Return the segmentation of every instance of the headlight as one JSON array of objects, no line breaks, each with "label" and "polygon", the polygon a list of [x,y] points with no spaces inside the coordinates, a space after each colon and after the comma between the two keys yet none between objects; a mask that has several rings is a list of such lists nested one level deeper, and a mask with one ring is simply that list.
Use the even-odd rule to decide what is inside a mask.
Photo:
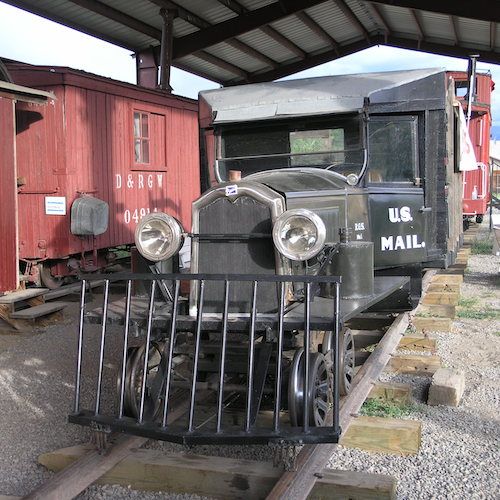
[{"label": "headlight", "polygon": [[136,228],[135,233],[135,243],[139,252],[148,260],[156,262],[168,259],[178,253],[183,243],[183,229],[180,223],[173,217],[161,212],[149,214],[142,218]]},{"label": "headlight", "polygon": [[273,240],[279,252],[285,256],[293,260],[302,261],[308,260],[318,254],[324,246],[326,235],[326,229],[323,221],[318,215],[306,209],[293,209],[283,213],[277,220],[273,228]]}]

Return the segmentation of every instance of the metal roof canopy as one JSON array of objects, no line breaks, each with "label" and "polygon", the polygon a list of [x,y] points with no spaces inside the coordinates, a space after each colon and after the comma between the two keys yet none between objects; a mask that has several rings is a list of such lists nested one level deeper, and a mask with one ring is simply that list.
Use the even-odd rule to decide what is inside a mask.
[{"label": "metal roof canopy", "polygon": [[172,65],[224,85],[262,82],[277,79],[376,45],[386,45],[464,58],[473,53],[479,53],[481,62],[500,63],[500,2],[488,0],[465,1],[447,0],[187,0],[180,1],[160,0],[1,0],[7,3],[136,52],[139,83],[152,86],[156,84],[163,28],[165,24],[165,12],[161,16],[160,8],[173,13],[171,48],[167,48]]}]

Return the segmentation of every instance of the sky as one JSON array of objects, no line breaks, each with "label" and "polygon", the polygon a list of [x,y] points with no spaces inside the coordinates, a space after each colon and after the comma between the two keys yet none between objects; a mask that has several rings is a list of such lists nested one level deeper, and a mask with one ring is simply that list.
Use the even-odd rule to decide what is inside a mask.
[{"label": "sky", "polygon": [[[0,58],[8,58],[32,64],[66,66],[135,84],[135,61],[130,51],[110,44],[0,2]],[[293,75],[287,78],[296,78],[377,71],[440,67],[452,70],[467,70],[466,60],[382,46],[377,46]],[[171,75],[171,83],[174,93],[189,97],[196,98],[199,91],[219,87],[217,84],[173,67]],[[492,113],[494,125],[500,128],[500,65],[486,64],[478,61],[478,70],[491,72],[498,89],[492,96]]]}]

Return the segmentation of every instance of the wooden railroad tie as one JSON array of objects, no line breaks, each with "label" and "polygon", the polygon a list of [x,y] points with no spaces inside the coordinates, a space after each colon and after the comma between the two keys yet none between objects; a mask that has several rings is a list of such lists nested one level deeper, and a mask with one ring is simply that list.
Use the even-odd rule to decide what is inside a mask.
[{"label": "wooden railroad tie", "polygon": [[[264,498],[271,490],[282,473],[281,469],[273,467],[272,463],[192,454],[188,453],[168,454],[153,449],[140,449],[135,451],[108,471],[97,482],[101,484],[117,484],[139,490],[160,491],[195,494],[219,498]],[[360,472],[324,469],[316,474],[317,480],[309,498],[329,498],[334,499],[361,498],[394,499],[396,490],[396,480],[389,476]],[[38,460],[50,470],[58,471],[68,466],[89,452],[90,445],[80,445],[45,454]]]}]

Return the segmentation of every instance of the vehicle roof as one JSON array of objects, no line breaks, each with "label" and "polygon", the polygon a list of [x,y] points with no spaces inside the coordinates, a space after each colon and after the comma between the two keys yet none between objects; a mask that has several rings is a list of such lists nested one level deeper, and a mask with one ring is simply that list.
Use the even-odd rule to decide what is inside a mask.
[{"label": "vehicle roof", "polygon": [[245,85],[200,92],[200,102],[209,107],[212,124],[232,123],[304,116],[359,112],[364,107],[366,102],[404,101],[410,99],[413,89],[413,83],[445,71],[440,68],[422,69],[320,77]]}]

